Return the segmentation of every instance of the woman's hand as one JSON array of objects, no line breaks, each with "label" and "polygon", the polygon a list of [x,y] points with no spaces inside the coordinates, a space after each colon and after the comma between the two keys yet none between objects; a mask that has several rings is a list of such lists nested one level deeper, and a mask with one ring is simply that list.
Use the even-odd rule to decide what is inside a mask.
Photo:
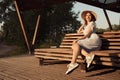
[{"label": "woman's hand", "polygon": [[78,30],[77,33],[79,34],[83,33],[83,30]]},{"label": "woman's hand", "polygon": [[79,39],[75,40],[74,39],[73,44],[78,42]]},{"label": "woman's hand", "polygon": [[83,27],[85,26],[85,22],[84,22],[77,31],[78,35],[79,34],[83,33]]}]

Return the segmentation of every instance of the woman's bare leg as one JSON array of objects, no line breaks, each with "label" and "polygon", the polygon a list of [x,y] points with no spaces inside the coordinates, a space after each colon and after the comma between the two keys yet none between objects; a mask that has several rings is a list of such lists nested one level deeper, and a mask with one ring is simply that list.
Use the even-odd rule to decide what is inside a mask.
[{"label": "woman's bare leg", "polygon": [[86,58],[87,67],[88,69],[93,60],[95,55],[93,54],[89,54],[86,50],[82,49],[81,52],[81,54],[85,56]]},{"label": "woman's bare leg", "polygon": [[78,56],[79,53],[80,55],[80,47],[78,43],[74,43],[72,46],[73,52],[72,61],[71,59],[71,64],[72,64],[76,63],[76,60]]},{"label": "woman's bare leg", "polygon": [[67,65],[68,69],[65,74],[67,74],[79,66],[78,62],[77,64],[76,62],[76,58],[77,60],[78,55],[80,52],[80,45],[79,47],[78,43],[73,43],[72,47],[73,51],[73,55],[72,58],[71,63]]},{"label": "woman's bare leg", "polygon": [[81,54],[85,56],[85,57],[89,56],[89,54],[86,50],[82,49],[81,50]]}]

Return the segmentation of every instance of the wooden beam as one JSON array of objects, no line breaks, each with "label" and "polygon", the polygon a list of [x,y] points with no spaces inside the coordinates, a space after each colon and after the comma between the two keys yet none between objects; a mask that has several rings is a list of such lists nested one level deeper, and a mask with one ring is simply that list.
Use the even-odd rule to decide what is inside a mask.
[{"label": "wooden beam", "polygon": [[110,30],[114,30],[112,28],[112,26],[107,13],[105,9],[103,9],[104,13],[108,23]]},{"label": "wooden beam", "polygon": [[17,12],[18,16],[21,26],[23,33],[27,46],[28,50],[29,50],[29,54],[31,54],[31,50],[28,40],[24,27],[23,23],[19,9],[17,4],[16,0],[14,0],[15,7]]},{"label": "wooden beam", "polygon": [[40,16],[39,14],[37,21],[35,29],[33,38],[32,42],[32,46],[34,46],[37,33],[40,20]]}]

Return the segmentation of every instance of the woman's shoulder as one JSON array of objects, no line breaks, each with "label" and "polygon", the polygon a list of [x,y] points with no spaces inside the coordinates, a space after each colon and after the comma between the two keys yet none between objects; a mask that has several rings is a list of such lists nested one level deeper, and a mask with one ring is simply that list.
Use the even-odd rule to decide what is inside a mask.
[{"label": "woman's shoulder", "polygon": [[88,24],[96,24],[94,23],[96,22],[92,21]]},{"label": "woman's shoulder", "polygon": [[88,24],[92,26],[93,24],[95,27],[96,23],[93,21],[92,21]]}]

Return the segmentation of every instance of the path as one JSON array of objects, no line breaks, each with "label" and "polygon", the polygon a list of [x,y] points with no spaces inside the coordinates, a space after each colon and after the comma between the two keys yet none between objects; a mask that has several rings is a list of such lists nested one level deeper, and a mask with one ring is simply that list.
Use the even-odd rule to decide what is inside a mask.
[{"label": "path", "polygon": [[[63,63],[62,61],[62,63],[55,61],[49,62],[52,60],[47,60],[46,63],[46,65],[40,66],[38,64],[38,59],[31,55],[22,55],[24,56],[19,56],[3,58],[0,58],[0,80],[120,80],[120,69],[116,69],[116,68],[99,66],[99,67],[97,66],[91,70],[92,71],[86,73],[82,73],[81,74],[80,69],[79,67],[70,74],[69,75],[65,75],[65,72],[67,68],[66,67],[67,63]],[[54,62],[56,63],[51,63]],[[47,64],[48,63],[50,64]]]}]

